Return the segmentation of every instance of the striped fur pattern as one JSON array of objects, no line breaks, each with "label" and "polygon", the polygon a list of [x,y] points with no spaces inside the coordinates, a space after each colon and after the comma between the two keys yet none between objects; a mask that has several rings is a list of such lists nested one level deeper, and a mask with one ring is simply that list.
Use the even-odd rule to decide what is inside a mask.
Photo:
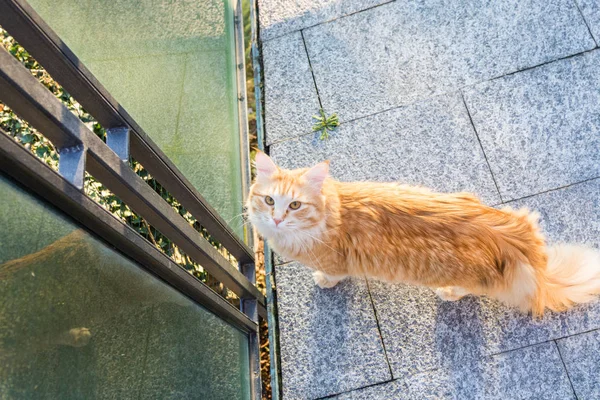
[{"label": "striped fur pattern", "polygon": [[[538,215],[525,209],[515,210],[510,208],[496,209],[484,205],[473,195],[466,193],[445,194],[433,192],[427,189],[393,183],[339,182],[328,177],[328,162],[321,163],[309,169],[284,170],[276,166],[266,154],[260,153],[256,157],[257,178],[250,190],[248,205],[249,219],[274,250],[285,257],[302,263],[313,269],[315,282],[322,288],[332,287],[347,276],[365,276],[389,282],[402,282],[432,287],[444,300],[456,300],[467,294],[486,295],[541,316],[546,308],[561,312],[576,303],[588,302],[600,292],[600,256],[598,251],[587,247],[566,245],[548,248],[538,225]],[[291,209],[292,202],[300,202],[300,208]],[[266,197],[273,199],[273,205],[267,204]]]}]

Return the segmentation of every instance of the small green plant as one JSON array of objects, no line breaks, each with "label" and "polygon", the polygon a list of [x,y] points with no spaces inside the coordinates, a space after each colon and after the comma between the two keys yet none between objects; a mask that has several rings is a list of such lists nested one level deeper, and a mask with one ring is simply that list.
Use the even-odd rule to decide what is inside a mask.
[{"label": "small green plant", "polygon": [[324,140],[329,138],[329,133],[335,131],[333,130],[339,126],[339,119],[336,112],[327,117],[323,109],[321,108],[318,115],[312,117],[317,121],[313,126],[313,132],[321,132],[320,140]]}]

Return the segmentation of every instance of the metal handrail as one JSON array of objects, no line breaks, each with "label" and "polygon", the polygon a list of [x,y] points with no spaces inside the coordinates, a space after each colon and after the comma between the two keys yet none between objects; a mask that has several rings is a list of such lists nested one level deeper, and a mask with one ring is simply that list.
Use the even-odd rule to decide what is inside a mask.
[{"label": "metal handrail", "polygon": [[[80,223],[85,228],[176,289],[246,334],[249,343],[251,397],[258,400],[261,396],[260,362],[258,322],[260,317],[267,319],[265,296],[255,287],[255,268],[253,251],[235,233],[161,150],[25,0],[0,0],[0,23],[107,131],[106,144],[91,131],[4,49],[0,50],[0,99],[52,141],[59,153],[59,175],[0,130],[0,173],[9,176]],[[84,175],[87,171],[212,275],[240,297],[241,310],[236,308],[195,277],[186,271],[137,233],[83,193]],[[233,266],[175,210],[129,167],[128,162],[131,155],[238,261],[239,270]],[[243,28],[236,22],[234,33],[237,47],[236,58],[238,73],[241,142],[242,178],[247,186],[250,173],[247,134],[243,48]],[[241,1],[237,0],[234,10],[239,23],[241,16]]]},{"label": "metal handrail", "polygon": [[74,115],[23,66],[3,48],[0,52],[0,93],[3,101],[17,113],[46,135],[58,148],[60,154],[59,165],[59,172],[81,189],[83,185],[83,173],[87,170],[117,196],[184,251],[193,259],[204,267],[208,272],[243,299],[256,299],[258,312],[261,316],[266,317],[265,299],[262,293],[239,271],[234,267],[178,213],[148,185],[112,150]]},{"label": "metal handrail", "polygon": [[94,234],[119,250],[126,256],[141,265],[147,270],[165,281],[187,296],[244,332],[255,332],[257,324],[201,281],[178,266],[169,258],[131,228],[124,224],[60,175],[55,172],[1,130],[0,131],[0,171],[9,176],[78,221]]},{"label": "metal handrail", "polygon": [[112,96],[38,14],[23,0],[0,0],[0,23],[50,74],[60,84],[106,129],[126,127],[130,130],[130,143],[131,155],[205,227],[207,231],[233,255],[241,264],[254,263],[253,251],[236,235],[230,227],[126,111]]}]

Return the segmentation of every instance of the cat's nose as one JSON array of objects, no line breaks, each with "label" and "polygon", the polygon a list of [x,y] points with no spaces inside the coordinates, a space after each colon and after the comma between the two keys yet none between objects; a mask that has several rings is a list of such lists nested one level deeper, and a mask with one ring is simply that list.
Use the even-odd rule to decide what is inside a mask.
[{"label": "cat's nose", "polygon": [[284,219],[274,218],[273,217],[273,221],[274,221],[276,226],[278,226],[283,220]]}]

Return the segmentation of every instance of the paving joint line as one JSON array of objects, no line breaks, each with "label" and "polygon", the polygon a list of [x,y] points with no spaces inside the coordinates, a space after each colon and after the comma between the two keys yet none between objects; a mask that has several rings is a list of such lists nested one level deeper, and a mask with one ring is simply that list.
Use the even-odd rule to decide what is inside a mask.
[{"label": "paving joint line", "polygon": [[559,339],[552,339],[544,340],[542,341],[514,348],[492,353],[485,355],[484,353],[484,357],[494,357],[505,354],[525,349],[532,347],[537,346],[551,342]]},{"label": "paving joint line", "polygon": [[373,387],[387,384],[393,382],[401,380],[399,378],[397,379],[392,379],[380,382],[375,383],[360,387],[343,391],[328,395],[314,399],[315,400],[322,400],[331,399],[338,396],[342,394],[351,393],[356,391]]},{"label": "paving joint line", "polygon": [[[431,368],[416,372],[405,376],[371,384],[357,388],[344,391],[317,398],[316,400],[321,400],[330,399],[342,394],[349,393],[364,389],[387,384],[392,382],[401,381],[406,385],[407,379],[421,374],[434,372],[440,370],[438,366],[437,368]],[[564,361],[560,352],[560,348],[558,346],[557,341],[567,338],[584,334],[596,331],[600,331],[600,328],[596,328],[585,331],[576,333],[531,344],[490,354],[483,354],[483,358],[489,358],[504,354],[513,352],[548,343],[553,342],[557,347],[559,354],[564,366]],[[575,393],[567,370],[567,375],[574,393],[576,399],[579,400]]]},{"label": "paving joint line", "polygon": [[374,9],[383,6],[396,2],[398,0],[390,0],[373,6],[346,14],[341,15],[332,19],[330,19],[296,29],[284,33],[264,40],[266,42],[284,37],[291,34],[301,31],[309,29],[336,21],[347,17]]},{"label": "paving joint line", "polygon": [[[447,91],[443,91],[405,104],[400,104],[362,116],[340,121],[340,126],[349,123],[357,121],[387,112],[406,107],[435,98],[439,96],[445,96],[457,93],[461,94],[467,89],[471,89],[478,85],[496,80],[547,65],[579,56],[596,51],[600,51],[600,47],[594,47],[594,48],[559,58],[548,61],[529,67],[514,71],[487,79],[479,81]],[[283,143],[313,134],[315,132],[306,132],[287,138],[280,139],[269,144],[272,145]],[[313,81],[315,81],[311,65],[311,73],[313,76]],[[517,199],[505,201],[506,202],[518,200]],[[304,37],[302,33],[303,43],[304,41]],[[307,51],[305,42],[305,51]]]},{"label": "paving joint line", "polygon": [[307,46],[303,30],[300,31],[300,32],[305,51],[309,65],[309,69],[310,69],[313,82],[318,99],[321,110],[323,107],[320,94],[318,88],[315,76]]},{"label": "paving joint line", "polygon": [[524,196],[519,198],[507,200],[500,204],[499,205],[509,204],[510,203],[530,198],[540,195],[568,188],[574,186],[590,182],[595,180],[600,179],[600,176],[597,176],[589,178],[583,180],[567,184],[559,187],[553,188],[532,194]]},{"label": "paving joint line", "polygon": [[562,57],[557,58],[537,64],[533,66],[527,67],[514,71],[509,72],[505,74],[490,78],[489,79],[477,82],[470,85],[466,85],[462,88],[473,87],[482,83],[496,80],[513,75],[548,65],[557,62],[577,57],[598,50],[597,44],[595,47]]},{"label": "paving joint line", "polygon": [[[366,115],[357,117],[347,120],[340,121],[340,126],[387,112],[406,107],[435,98],[439,96],[446,96],[454,93],[458,93],[462,95],[465,90],[473,88],[478,85],[496,80],[547,65],[579,56],[596,51],[600,51],[600,47],[596,47],[563,57],[544,62],[533,66],[514,71],[459,87],[449,91],[444,91],[404,104],[397,105]],[[269,144],[269,146],[283,143],[304,137],[315,133],[313,132],[308,132],[275,141]],[[311,63],[303,33],[301,32],[303,41],[315,87],[318,97],[320,105],[322,106],[321,101]],[[522,198],[510,200],[504,201],[501,204],[521,199]],[[533,195],[522,197],[523,198],[530,197]]]},{"label": "paving joint line", "polygon": [[564,339],[581,335],[586,334],[597,331],[600,331],[600,327],[596,328],[590,329],[589,330],[575,333],[567,335],[553,339],[554,340],[560,340]]},{"label": "paving joint line", "polygon": [[465,98],[464,93],[460,90],[460,95],[466,111],[470,122],[478,142],[491,175],[498,194],[501,202],[503,202],[502,194],[501,193],[496,179],[492,169],[488,158],[473,120]]},{"label": "paving joint line", "polygon": [[510,349],[484,355],[486,357],[493,357],[504,354],[516,351],[521,350],[555,341],[557,341],[571,337],[577,336],[597,331],[600,331],[600,328],[594,328],[589,330],[575,333],[542,341]]},{"label": "paving joint line", "polygon": [[596,40],[591,30],[590,26],[583,13],[578,3],[577,4],[577,0],[573,0],[573,2],[579,13],[584,23],[585,24],[592,39],[596,45],[596,49],[599,45],[599,44]]},{"label": "paving joint line", "polygon": [[[460,92],[460,88],[449,92],[438,93],[425,98],[416,100],[410,103],[393,106],[380,111],[376,111],[370,114],[358,117],[343,121],[340,121],[339,126],[341,126],[387,112],[408,107],[412,105],[428,101],[437,97],[447,96],[448,95],[458,93]],[[307,132],[299,134],[293,136],[277,140],[271,143],[270,142],[270,146],[279,144],[302,138],[315,133],[316,132]]]},{"label": "paving joint line", "polygon": [[378,315],[372,295],[369,283],[367,278],[365,276],[365,280],[367,289],[374,314],[375,319],[377,328],[379,333],[385,358],[387,364],[391,379],[394,380],[394,376],[390,361],[388,355],[381,328]]},{"label": "paving joint line", "polygon": [[565,373],[569,381],[574,396],[576,400],[578,400],[578,397],[576,392],[572,381],[561,351],[556,340],[553,340],[555,346],[558,352],[560,360],[561,360]]}]

